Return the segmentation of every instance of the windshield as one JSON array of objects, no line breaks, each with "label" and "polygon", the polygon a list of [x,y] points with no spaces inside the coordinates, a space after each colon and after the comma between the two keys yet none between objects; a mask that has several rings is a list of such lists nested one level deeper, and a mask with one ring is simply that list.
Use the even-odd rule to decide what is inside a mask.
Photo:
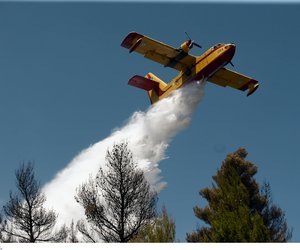
[{"label": "windshield", "polygon": [[224,44],[221,43],[219,43],[211,48],[214,50],[218,48]]}]

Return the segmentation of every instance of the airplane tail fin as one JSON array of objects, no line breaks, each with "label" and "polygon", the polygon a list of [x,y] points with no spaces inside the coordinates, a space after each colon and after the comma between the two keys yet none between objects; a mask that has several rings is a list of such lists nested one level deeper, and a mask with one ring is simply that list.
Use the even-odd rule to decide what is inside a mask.
[{"label": "airplane tail fin", "polygon": [[159,100],[160,100],[160,96],[164,93],[164,89],[167,84],[165,83],[152,73],[149,73],[144,77],[136,75],[131,78],[128,83],[129,85],[146,90],[148,93],[151,104],[153,104]]}]

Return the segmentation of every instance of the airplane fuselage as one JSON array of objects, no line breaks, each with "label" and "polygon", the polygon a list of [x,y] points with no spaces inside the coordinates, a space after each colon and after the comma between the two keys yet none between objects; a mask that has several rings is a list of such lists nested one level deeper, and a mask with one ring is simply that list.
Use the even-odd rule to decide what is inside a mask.
[{"label": "airplane fuselage", "polygon": [[[234,55],[235,51],[235,44],[218,44],[209,49],[204,53],[196,58],[195,64],[190,68],[184,71],[182,71],[168,84],[164,87],[160,89],[160,98],[164,98],[168,96],[172,91],[181,87],[194,81],[200,81],[208,78],[231,61]],[[151,79],[151,76],[147,75],[146,78]]]}]

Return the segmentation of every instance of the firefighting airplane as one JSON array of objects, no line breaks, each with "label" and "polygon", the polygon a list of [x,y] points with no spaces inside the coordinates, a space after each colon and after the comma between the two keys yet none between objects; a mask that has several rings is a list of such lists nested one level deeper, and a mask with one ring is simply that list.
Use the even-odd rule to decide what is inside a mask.
[{"label": "firefighting airplane", "polygon": [[170,95],[173,91],[190,83],[196,81],[206,80],[213,83],[224,87],[228,86],[242,91],[249,90],[247,96],[253,94],[259,86],[258,81],[234,71],[224,68],[228,63],[232,65],[231,61],[235,52],[235,44],[230,43],[226,44],[221,43],[214,46],[200,56],[195,56],[188,53],[194,46],[202,48],[201,46],[193,41],[187,34],[189,40],[186,41],[177,49],[143,35],[135,32],[130,32],[120,44],[131,52],[136,52],[144,55],[144,57],[159,63],[167,67],[173,68],[181,72],[168,84],[167,84],[152,73],[149,73],[144,77],[136,75],[129,80],[128,84],[145,90],[147,91],[152,104]]}]

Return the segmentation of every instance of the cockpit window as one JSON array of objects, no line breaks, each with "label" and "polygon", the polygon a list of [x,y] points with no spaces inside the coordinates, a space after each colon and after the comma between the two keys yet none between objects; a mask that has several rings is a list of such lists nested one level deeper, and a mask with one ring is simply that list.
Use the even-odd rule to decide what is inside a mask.
[{"label": "cockpit window", "polygon": [[216,49],[224,44],[221,43],[218,43],[217,45],[213,46],[213,49]]}]

